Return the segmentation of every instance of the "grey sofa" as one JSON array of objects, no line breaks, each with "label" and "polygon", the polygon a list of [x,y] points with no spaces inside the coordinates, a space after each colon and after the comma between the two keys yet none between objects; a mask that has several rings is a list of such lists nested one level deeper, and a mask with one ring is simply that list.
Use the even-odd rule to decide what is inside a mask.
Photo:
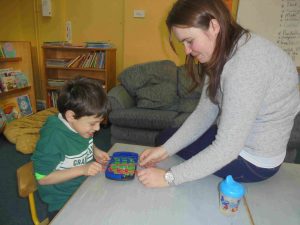
[{"label": "grey sofa", "polygon": [[[112,144],[118,142],[153,146],[157,134],[162,130],[169,127],[179,127],[193,110],[198,102],[200,97],[201,89],[199,88],[189,93],[189,88],[191,84],[191,80],[186,76],[186,72],[183,66],[177,67],[172,61],[164,60],[135,65],[124,70],[119,76],[120,84],[109,91],[108,96],[112,110],[109,115],[109,119],[111,124],[111,140]],[[300,154],[300,112],[296,117],[289,141],[287,147],[287,154],[284,162],[295,162],[297,154]]]},{"label": "grey sofa", "polygon": [[191,80],[186,74],[186,69],[182,66],[176,66],[173,61],[165,60],[157,61],[134,65],[124,70],[118,77],[120,84],[109,91],[108,96],[112,109],[109,115],[109,120],[111,124],[111,140],[112,144],[118,142],[154,146],[156,135],[162,130],[169,127],[179,127],[194,109],[199,101],[201,89],[197,88],[190,92]]}]

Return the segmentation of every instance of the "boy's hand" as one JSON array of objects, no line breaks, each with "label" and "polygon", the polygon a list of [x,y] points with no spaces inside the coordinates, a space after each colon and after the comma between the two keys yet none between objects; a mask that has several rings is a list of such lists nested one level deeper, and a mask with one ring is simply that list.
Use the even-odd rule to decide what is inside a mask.
[{"label": "boy's hand", "polygon": [[83,173],[86,176],[94,176],[100,172],[104,171],[104,167],[100,164],[97,162],[92,162],[87,164],[82,168],[84,168]]},{"label": "boy's hand", "polygon": [[108,155],[109,154],[99,149],[95,146],[94,147],[94,157],[98,163],[103,164],[101,165],[106,165],[109,160],[110,160],[110,156]]}]

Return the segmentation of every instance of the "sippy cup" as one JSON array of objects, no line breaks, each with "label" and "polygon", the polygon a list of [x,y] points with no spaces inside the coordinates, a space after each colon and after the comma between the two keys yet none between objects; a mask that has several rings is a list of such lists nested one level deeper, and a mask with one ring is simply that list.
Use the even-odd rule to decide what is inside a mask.
[{"label": "sippy cup", "polygon": [[219,205],[220,211],[226,215],[234,215],[237,213],[239,205],[240,202],[245,193],[245,189],[242,184],[239,183],[235,181],[234,180],[231,175],[229,175],[220,183],[219,190]]}]

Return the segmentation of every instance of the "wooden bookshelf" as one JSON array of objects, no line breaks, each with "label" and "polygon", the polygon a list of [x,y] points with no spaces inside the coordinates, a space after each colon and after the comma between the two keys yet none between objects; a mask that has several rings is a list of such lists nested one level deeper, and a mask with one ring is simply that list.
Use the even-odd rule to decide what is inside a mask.
[{"label": "wooden bookshelf", "polygon": [[[56,90],[58,91],[62,87],[57,87],[48,85],[48,79],[67,80],[73,79],[77,76],[81,76],[101,80],[107,93],[116,83],[116,48],[92,48],[69,46],[53,46],[45,45],[42,46],[43,52],[43,65],[44,69],[43,80],[44,87],[43,90],[45,90],[44,95],[47,103],[47,107],[51,107],[51,101],[48,96],[52,92]],[[50,60],[63,60],[65,59],[70,61],[75,58],[79,56],[91,54],[100,54],[100,51],[104,58],[104,65],[100,68],[97,66],[93,67],[91,66],[83,67],[79,66],[73,67],[62,66],[48,65]]]},{"label": "wooden bookshelf", "polygon": [[0,93],[0,96],[1,98],[15,96],[13,95],[18,95],[23,93],[26,94],[29,90],[30,92],[31,86],[28,86],[26,87],[13,89],[6,92],[4,92]]},{"label": "wooden bookshelf", "polygon": [[2,63],[11,62],[18,62],[22,60],[22,58],[20,57],[15,57],[13,58],[0,58],[0,62]]},{"label": "wooden bookshelf", "polygon": [[33,113],[37,112],[36,111],[36,102],[33,77],[32,61],[31,50],[31,46],[30,42],[24,41],[0,41],[0,44],[2,47],[5,42],[9,42],[12,43],[13,47],[16,51],[16,57],[10,58],[0,58],[0,68],[3,69],[7,68],[11,68],[14,70],[19,70],[24,74],[27,76],[30,85],[27,87],[13,89],[9,91],[0,93],[0,106],[1,104],[1,100],[4,100],[17,97],[23,95],[27,95],[29,96]]}]

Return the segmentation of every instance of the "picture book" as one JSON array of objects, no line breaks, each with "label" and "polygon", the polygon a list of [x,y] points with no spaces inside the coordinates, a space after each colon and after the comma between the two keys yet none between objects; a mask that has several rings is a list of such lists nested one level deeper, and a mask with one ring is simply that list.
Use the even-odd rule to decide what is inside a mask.
[{"label": "picture book", "polygon": [[4,69],[0,69],[0,88],[2,92],[8,91],[12,89],[19,88],[21,88],[29,86],[29,82],[27,76],[22,72],[18,70],[14,70],[13,68],[6,68]]},{"label": "picture book", "polygon": [[15,71],[15,75],[14,73],[15,77],[16,83],[17,88],[21,88],[29,86],[29,82],[27,76],[23,73],[20,71]]},{"label": "picture book", "polygon": [[1,134],[5,126],[6,122],[6,117],[4,112],[2,108],[0,108],[0,132]]},{"label": "picture book", "polygon": [[22,116],[27,116],[32,114],[33,113],[29,97],[28,95],[25,95],[17,97],[17,100],[19,108],[20,111]]},{"label": "picture book", "polygon": [[6,122],[8,123],[12,121],[21,117],[21,114],[18,106],[17,99],[15,98],[11,98],[7,99],[1,100],[0,105],[4,113],[6,118]]},{"label": "picture book", "polygon": [[10,42],[6,42],[5,44],[4,42],[2,49],[3,47],[3,50],[5,57],[9,58],[13,58],[16,57],[16,50],[14,48],[13,44]]},{"label": "picture book", "polygon": [[9,73],[10,74],[0,74],[1,91],[4,92],[10,91],[11,90],[17,88],[16,80],[14,75]]},{"label": "picture book", "polygon": [[13,70],[13,68],[0,68],[0,74],[4,74],[9,72]]}]

